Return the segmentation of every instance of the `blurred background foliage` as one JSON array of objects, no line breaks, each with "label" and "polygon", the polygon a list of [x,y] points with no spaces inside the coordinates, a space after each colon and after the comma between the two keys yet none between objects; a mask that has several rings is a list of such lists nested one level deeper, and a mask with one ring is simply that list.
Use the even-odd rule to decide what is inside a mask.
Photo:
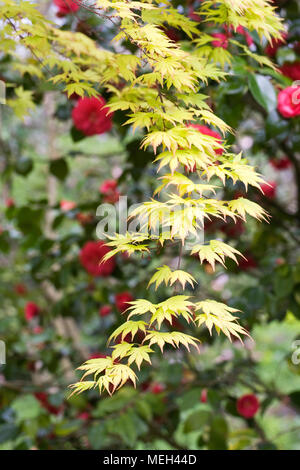
[{"label": "blurred background foliage", "polygon": [[[72,125],[71,112],[77,101],[55,90],[53,86],[17,72],[11,66],[14,57],[0,54],[0,76],[5,82],[18,84],[33,92],[37,107],[24,122],[19,121],[6,106],[2,106],[0,153],[1,182],[0,255],[0,337],[6,344],[6,364],[0,366],[0,449],[300,449],[300,368],[296,340],[300,338],[300,161],[299,118],[284,119],[277,110],[277,92],[292,83],[292,77],[259,66],[246,56],[234,57],[227,80],[219,84],[209,83],[208,92],[213,110],[237,131],[227,139],[236,151],[242,150],[270,184],[265,190],[265,196],[252,190],[251,199],[263,205],[271,215],[270,223],[224,224],[214,220],[206,226],[205,239],[220,233],[248,258],[237,267],[227,263],[226,271],[220,264],[213,273],[209,265],[201,267],[196,259],[184,256],[184,266],[199,281],[194,290],[186,287],[188,294],[223,301],[241,310],[240,323],[249,330],[254,341],[246,339],[245,346],[179,323],[175,326],[202,339],[200,354],[167,350],[163,357],[158,351],[151,367],[144,367],[140,373],[137,390],[127,385],[111,398],[92,392],[68,399],[67,386],[74,381],[76,368],[85,359],[107,353],[106,342],[109,335],[123,321],[122,312],[126,299],[148,296],[153,301],[159,301],[172,291],[162,287],[145,295],[146,283],[154,269],[164,261],[176,265],[178,255],[170,249],[157,253],[157,258],[117,257],[115,269],[109,277],[94,277],[86,272],[79,259],[80,251],[87,241],[96,240],[97,207],[108,199],[107,192],[101,185],[113,180],[113,195],[127,195],[129,205],[142,201],[151,196],[155,187],[156,171],[152,153],[140,151],[140,136],[123,127],[124,117],[120,112],[114,114],[112,131],[87,138]],[[300,80],[300,26],[298,1],[274,1],[287,26],[287,40],[270,51],[252,32],[249,38],[239,33],[236,38],[252,50],[269,53],[280,69],[287,63],[297,64]],[[80,31],[98,41],[101,46],[108,47],[113,33],[106,24],[81,9],[74,15],[56,16],[58,7],[49,2],[39,2],[59,27]],[[259,402],[259,408],[249,418],[236,406],[243,395],[253,395]],[[184,14],[193,16],[199,2],[177,0],[172,3]],[[243,188],[233,185],[225,188],[229,199],[243,193]],[[182,40],[189,47],[188,39],[180,31],[167,31],[176,40]],[[207,28],[198,16],[198,28]],[[225,33],[222,24],[217,32]],[[13,91],[7,87],[8,98]]]}]

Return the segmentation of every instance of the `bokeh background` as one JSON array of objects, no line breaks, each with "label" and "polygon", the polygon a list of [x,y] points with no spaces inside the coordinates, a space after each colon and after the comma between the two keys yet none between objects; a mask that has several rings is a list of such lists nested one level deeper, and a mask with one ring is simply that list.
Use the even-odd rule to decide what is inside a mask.
[{"label": "bokeh background", "polygon": [[[0,78],[6,85],[6,100],[13,98],[13,84],[33,93],[35,107],[22,121],[5,105],[1,106],[0,181],[0,338],[6,344],[6,364],[0,365],[0,449],[300,449],[300,259],[299,255],[300,227],[300,120],[299,115],[287,116],[278,105],[278,94],[300,78],[300,33],[299,2],[290,0],[273,2],[286,25],[286,40],[267,46],[254,34],[241,29],[235,34],[221,25],[211,31],[217,38],[209,53],[216,47],[224,50],[224,68],[231,71],[227,80],[219,84],[209,83],[205,90],[216,113],[237,131],[226,138],[235,151],[242,151],[270,184],[249,193],[252,200],[261,204],[272,215],[269,224],[253,221],[225,224],[213,219],[205,228],[205,239],[223,237],[247,257],[237,266],[227,262],[226,269],[219,264],[215,272],[192,257],[184,256],[184,267],[199,281],[194,289],[187,286],[187,293],[224,302],[241,310],[240,321],[253,337],[242,344],[177,322],[176,327],[201,339],[200,355],[166,348],[166,354],[156,353],[152,365],[141,368],[137,389],[127,385],[111,398],[93,391],[69,398],[68,385],[80,377],[75,370],[84,360],[107,354],[107,337],[123,320],[128,301],[148,295],[151,301],[158,302],[172,292],[168,288],[150,289],[146,294],[146,287],[153,270],[164,263],[177,265],[177,254],[170,249],[159,252],[155,258],[116,256],[105,266],[97,267],[104,248],[96,239],[97,207],[105,201],[118,205],[119,195],[128,196],[128,205],[144,201],[152,196],[157,180],[153,153],[140,150],[141,135],[124,126],[125,114],[117,111],[111,118],[94,110],[91,102],[81,103],[76,93],[69,98],[52,84],[14,68],[14,55],[0,53]],[[39,6],[60,28],[80,31],[97,41],[101,47],[111,48],[112,27],[82,8],[64,9],[63,1],[39,1]],[[271,57],[278,66],[278,72],[258,65],[247,56],[237,56],[231,36],[253,51]],[[196,12],[200,2],[172,1],[179,12],[190,16],[202,30],[208,27]],[[162,25],[169,37],[189,47],[189,40],[184,33]],[[238,197],[244,193],[244,187],[232,184],[226,187],[225,199]],[[85,127],[95,111],[93,136]],[[28,52],[19,44],[17,53],[26,60]]]}]

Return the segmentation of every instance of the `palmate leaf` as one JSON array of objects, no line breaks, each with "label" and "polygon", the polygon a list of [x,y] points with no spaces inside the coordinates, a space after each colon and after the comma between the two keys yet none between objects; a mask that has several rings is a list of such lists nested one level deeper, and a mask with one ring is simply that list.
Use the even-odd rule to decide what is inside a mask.
[{"label": "palmate leaf", "polygon": [[176,126],[166,131],[155,131],[148,133],[142,142],[142,147],[146,148],[151,145],[153,148],[155,154],[159,146],[162,145],[164,151],[166,148],[174,154],[179,148],[184,149],[189,149],[193,146],[201,152],[204,153],[214,161],[215,159],[215,150],[224,148],[220,140],[208,135],[203,134],[194,128],[187,127]]},{"label": "palmate leaf", "polygon": [[158,193],[164,188],[166,188],[171,185],[176,186],[178,190],[179,195],[182,196],[186,194],[190,194],[193,192],[197,192],[202,197],[203,192],[211,192],[215,193],[217,186],[208,184],[198,184],[194,183],[191,179],[180,173],[176,172],[172,174],[167,174],[160,178],[158,178],[163,180],[163,184],[158,188],[156,190],[154,194]]},{"label": "palmate leaf", "polygon": [[173,317],[177,317],[180,315],[188,322],[192,321],[191,308],[193,305],[191,301],[189,301],[189,296],[181,295],[177,295],[157,304],[153,304],[147,300],[143,299],[139,299],[135,301],[129,302],[132,306],[128,309],[130,312],[128,319],[129,319],[134,315],[143,315],[150,312],[152,315],[150,321],[150,325],[156,321],[160,329],[162,322],[166,320],[172,324]]},{"label": "palmate leaf", "polygon": [[122,359],[127,356],[129,352],[132,348],[133,346],[132,344],[125,341],[122,342],[113,346],[112,359],[114,360],[118,359]]},{"label": "palmate leaf", "polygon": [[162,308],[158,308],[152,316],[150,321],[149,326],[156,322],[157,324],[158,329],[160,329],[163,322],[168,321],[172,326],[173,318],[173,317],[177,318],[178,314],[172,310],[168,309],[163,310]]},{"label": "palmate leaf", "polygon": [[226,256],[230,258],[238,264],[238,261],[235,255],[239,255],[245,258],[239,251],[227,244],[218,240],[211,240],[209,245],[202,245],[198,244],[194,246],[191,252],[192,255],[197,253],[201,262],[206,261],[212,266],[213,270],[215,270],[215,263],[220,262],[225,268],[225,258]]},{"label": "palmate leaf", "polygon": [[153,199],[140,205],[132,211],[130,218],[137,217],[142,231],[147,230],[156,231],[163,229],[169,229],[169,239],[173,239],[175,237],[184,241],[191,234],[195,236],[197,234],[197,230],[203,223],[206,214],[201,208],[189,200],[185,200],[175,195],[171,195],[169,200],[164,203]]},{"label": "palmate leaf", "polygon": [[23,120],[25,116],[29,114],[29,111],[35,108],[35,104],[33,100],[33,91],[28,90],[24,90],[22,86],[18,86],[20,87],[15,88],[15,98],[6,100],[6,104],[12,108],[17,117]]},{"label": "palmate leaf", "polygon": [[143,20],[149,23],[160,24],[168,23],[171,26],[178,29],[182,29],[190,38],[194,35],[200,34],[197,28],[197,24],[189,18],[182,15],[175,9],[169,7],[171,2],[160,2],[163,3],[167,3],[169,8],[161,7],[154,10],[148,11],[143,11],[142,16]]},{"label": "palmate leaf", "polygon": [[111,240],[105,244],[110,247],[116,247],[107,253],[101,260],[100,264],[104,263],[109,259],[114,256],[118,253],[126,253],[130,256],[132,254],[136,252],[149,252],[148,246],[143,242],[148,239],[148,236],[140,233],[134,233],[132,234],[127,232],[126,234],[115,234],[115,236],[106,236]]},{"label": "palmate leaf", "polygon": [[234,185],[237,181],[241,181],[244,185],[247,191],[249,185],[257,188],[261,191],[261,184],[265,182],[261,175],[255,171],[253,167],[247,164],[245,159],[242,159],[241,154],[237,155],[226,153],[219,159],[225,162],[218,165],[214,165],[210,166],[204,171],[207,176],[208,181],[214,176],[219,177],[225,186],[226,177],[232,180]]},{"label": "palmate leaf", "polygon": [[171,286],[175,283],[177,282],[181,283],[183,289],[185,289],[186,283],[189,283],[193,288],[194,286],[194,282],[197,283],[197,282],[193,276],[187,272],[186,272],[182,270],[176,270],[171,273],[169,281]]},{"label": "palmate leaf", "polygon": [[97,375],[102,372],[107,368],[113,365],[112,357],[108,356],[104,358],[99,358],[91,359],[87,361],[77,369],[86,371],[81,380],[82,380],[87,376],[93,374],[94,374],[94,380],[96,380]]},{"label": "palmate leaf", "polygon": [[129,311],[131,313],[128,315],[128,319],[135,315],[142,315],[149,312],[153,313],[156,311],[157,307],[156,305],[145,299],[138,299],[129,303],[131,306],[125,311]]},{"label": "palmate leaf", "polygon": [[140,330],[143,332],[146,332],[146,327],[147,323],[143,321],[134,321],[128,320],[117,328],[108,339],[108,344],[112,341],[110,340],[115,340],[120,334],[121,336],[121,340],[122,342],[124,338],[127,334],[131,334],[132,340],[133,340],[137,332]]},{"label": "palmate leaf", "polygon": [[153,351],[149,346],[145,345],[137,347],[135,347],[130,350],[128,354],[129,358],[128,359],[128,365],[130,365],[135,362],[139,370],[143,361],[145,361],[151,364],[151,359],[150,361],[149,353],[153,352]]},{"label": "palmate leaf", "polygon": [[178,348],[182,343],[186,347],[188,351],[190,351],[189,346],[192,345],[198,350],[198,344],[197,346],[198,339],[183,333],[175,331],[171,332],[148,331],[148,333],[145,338],[143,342],[149,341],[149,346],[156,344],[158,345],[162,352],[164,347],[166,343]]},{"label": "palmate leaf", "polygon": [[221,0],[216,3],[214,0],[206,0],[201,6],[200,14],[205,16],[206,21],[208,21],[219,24],[222,24],[226,22],[236,28],[241,25],[250,30],[255,30],[261,38],[266,37],[269,41],[274,37],[280,37],[280,31],[283,31],[282,20],[279,16],[274,13],[274,8],[268,0]]},{"label": "palmate leaf", "polygon": [[113,386],[113,389],[111,393],[122,386],[130,379],[134,386],[136,386],[136,381],[137,377],[133,370],[127,365],[123,364],[115,364],[114,366],[108,369],[108,378],[110,379]]},{"label": "palmate leaf", "polygon": [[[234,313],[239,312],[239,310],[230,307],[223,303],[212,300],[207,300],[196,303],[196,312],[195,322],[200,326],[205,323],[211,335],[212,333],[212,329],[214,325],[219,335],[220,330],[231,340],[231,335],[236,336],[241,342],[242,340],[240,334],[249,336],[248,332],[241,326],[237,322],[237,317],[231,314]],[[204,313],[197,314],[198,309]]]},{"label": "palmate leaf", "polygon": [[95,388],[96,384],[96,382],[94,381],[83,381],[81,382],[77,382],[73,384],[69,385],[69,388],[73,389],[72,393],[70,394],[69,398],[73,396],[71,395],[78,394],[79,394],[88,390]]},{"label": "palmate leaf", "polygon": [[256,203],[245,198],[241,197],[238,198],[234,200],[230,201],[229,201],[228,205],[230,209],[234,212],[238,213],[245,221],[246,217],[246,213],[253,217],[259,220],[269,221],[268,220],[268,213],[260,206]]},{"label": "palmate leaf", "polygon": [[170,279],[171,273],[172,272],[169,266],[165,265],[164,266],[157,268],[157,272],[153,275],[148,284],[148,287],[153,284],[155,284],[155,291],[164,281],[165,285],[167,285]]},{"label": "palmate leaf", "polygon": [[[93,372],[89,373],[94,373],[95,379],[94,381],[84,381],[82,377],[80,382],[75,383],[70,386],[73,390],[72,394],[78,394],[90,389],[98,387],[100,394],[104,389],[111,395],[116,390],[121,387],[129,380],[136,386],[136,375],[132,369],[127,365],[118,363],[116,364],[112,364],[103,370],[99,365],[99,369],[95,372],[93,367]],[[101,372],[105,373],[97,379],[96,378]]]},{"label": "palmate leaf", "polygon": [[148,287],[155,282],[155,290],[164,282],[166,286],[170,284],[171,286],[178,281],[182,286],[184,290],[186,283],[189,283],[193,288],[196,281],[193,276],[186,272],[182,270],[177,270],[173,271],[167,266],[165,265],[159,268],[158,268],[156,272],[152,277],[149,282]]},{"label": "palmate leaf", "polygon": [[205,152],[201,152],[195,149],[187,149],[183,150],[177,150],[175,154],[167,151],[160,154],[156,157],[155,162],[160,161],[158,169],[159,172],[164,166],[169,166],[172,173],[178,168],[180,164],[187,168],[189,171],[193,171],[194,167],[197,169],[201,170],[207,169],[208,166],[213,164],[213,159],[208,156]]}]

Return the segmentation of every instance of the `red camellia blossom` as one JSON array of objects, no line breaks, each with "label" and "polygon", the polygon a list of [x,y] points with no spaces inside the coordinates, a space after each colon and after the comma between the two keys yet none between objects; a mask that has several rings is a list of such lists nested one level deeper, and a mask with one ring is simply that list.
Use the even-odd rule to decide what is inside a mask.
[{"label": "red camellia blossom", "polygon": [[8,198],[5,200],[5,204],[7,208],[12,207],[16,206],[15,205],[15,202],[13,198]]},{"label": "red camellia blossom", "polygon": [[35,395],[36,399],[40,402],[41,406],[47,410],[50,414],[58,415],[62,413],[64,409],[63,403],[62,405],[58,407],[51,404],[49,401],[48,395],[44,392],[36,392]]},{"label": "red camellia blossom", "polygon": [[122,313],[130,306],[129,303],[130,302],[134,300],[133,296],[130,294],[131,293],[126,291],[118,294],[116,294],[115,299],[116,306],[118,310]]},{"label": "red camellia blossom", "polygon": [[114,203],[118,201],[120,196],[120,192],[117,189],[117,181],[115,180],[105,180],[101,185],[99,189],[99,192],[104,195],[104,201],[110,203]]},{"label": "red camellia blossom", "polygon": [[[197,124],[190,124],[186,127],[191,127],[196,129],[203,134],[206,135],[213,137],[221,143],[222,142],[222,138],[220,134],[218,132],[211,130],[208,126]],[[222,155],[223,153],[223,149],[221,148],[219,148],[215,150],[215,153],[218,155]]]},{"label": "red camellia blossom", "polygon": [[77,215],[76,213],[76,218],[79,223],[84,226],[92,222],[93,220],[93,215],[91,214],[78,213]]},{"label": "red camellia blossom", "polygon": [[239,262],[239,264],[238,266],[240,270],[245,271],[256,268],[258,265],[256,261],[253,256],[249,253],[244,255],[245,257],[246,258],[242,258]]},{"label": "red camellia blossom", "polygon": [[54,0],[54,4],[58,7],[58,11],[57,16],[64,16],[73,12],[77,12],[80,7],[75,1],[71,0]]},{"label": "red camellia blossom", "polygon": [[254,42],[250,34],[245,30],[243,26],[241,26],[241,25],[237,27],[236,32],[239,34],[243,35],[245,37],[247,44],[249,47],[253,45],[254,43]]},{"label": "red camellia blossom", "polygon": [[300,61],[296,61],[298,62],[289,63],[285,63],[280,69],[281,73],[286,76],[292,79],[293,80],[300,80]]},{"label": "red camellia blossom", "polygon": [[154,394],[159,394],[163,392],[165,388],[165,386],[163,384],[155,382],[153,382],[149,387],[149,391]]},{"label": "red camellia blossom", "polygon": [[265,50],[265,53],[271,57],[273,57],[275,56],[278,49],[285,44],[287,37],[287,33],[283,33],[282,35],[282,39],[273,39],[272,43],[268,44],[268,45]]},{"label": "red camellia blossom", "polygon": [[75,208],[76,207],[76,203],[73,201],[65,200],[61,200],[60,203],[60,207],[62,211],[66,212],[71,210]]},{"label": "red camellia blossom", "polygon": [[234,238],[238,238],[241,234],[245,232],[245,225],[243,221],[239,219],[235,222],[237,223],[232,222],[227,224],[228,223],[223,223],[225,224],[221,226],[220,230],[224,233],[229,237]]},{"label": "red camellia blossom", "polygon": [[206,403],[207,401],[207,389],[202,389],[201,392],[200,400],[202,403]]},{"label": "red camellia blossom", "polygon": [[241,396],[237,401],[237,410],[240,415],[248,419],[253,417],[257,412],[259,408],[259,401],[257,397],[253,394],[248,394]]},{"label": "red camellia blossom", "polygon": [[104,98],[100,96],[96,97],[85,97],[78,100],[72,112],[72,117],[74,125],[80,131],[87,136],[90,136],[98,134],[102,134],[110,130],[112,126],[112,114],[108,115],[109,111],[106,107],[105,109],[106,102]]},{"label": "red camellia blossom", "polygon": [[214,47],[220,47],[226,49],[228,48],[228,36],[222,33],[215,33],[211,35],[213,37],[217,39],[211,42]]},{"label": "red camellia blossom", "polygon": [[98,277],[102,277],[109,276],[113,271],[115,267],[115,261],[114,256],[103,263],[99,264],[102,259],[111,249],[105,245],[105,243],[101,241],[90,241],[85,244],[81,250],[79,259],[81,264],[86,270],[90,275]]},{"label": "red camellia blossom", "polygon": [[88,412],[82,412],[78,414],[77,417],[79,419],[83,421],[87,421],[91,418],[91,414]]},{"label": "red camellia blossom", "polygon": [[45,330],[40,326],[38,325],[33,328],[33,333],[36,334],[40,334]]},{"label": "red camellia blossom", "polygon": [[294,51],[298,54],[300,55],[300,40],[298,43],[297,41],[294,45]]},{"label": "red camellia blossom", "polygon": [[188,17],[194,21],[196,22],[200,22],[201,20],[201,19],[200,15],[197,14],[192,6],[190,6],[188,10]]},{"label": "red camellia blossom", "polygon": [[14,290],[18,295],[22,296],[27,294],[27,289],[25,285],[21,283],[15,285]]},{"label": "red camellia blossom", "polygon": [[276,182],[267,182],[269,183],[264,183],[260,185],[260,187],[263,193],[266,197],[271,199],[275,197],[276,193],[276,190],[277,186]]},{"label": "red camellia blossom", "polygon": [[40,312],[40,307],[39,309],[38,305],[33,302],[27,302],[25,306],[25,317],[27,321],[29,321],[38,316]]},{"label": "red camellia blossom", "polygon": [[90,355],[88,358],[88,359],[92,359],[105,358],[107,357],[107,355],[99,352],[95,352],[91,354]]},{"label": "red camellia blossom", "polygon": [[288,157],[283,157],[279,159],[270,159],[270,164],[277,170],[283,170],[289,168],[291,165],[291,163]]},{"label": "red camellia blossom", "polygon": [[289,86],[279,92],[278,97],[278,101],[277,108],[281,115],[286,118],[291,118],[300,115],[300,86],[296,87],[297,86]]},{"label": "red camellia blossom", "polygon": [[112,310],[111,306],[109,305],[103,305],[99,310],[99,315],[102,317],[104,317],[110,314]]},{"label": "red camellia blossom", "polygon": [[170,28],[165,30],[164,31],[166,35],[170,40],[174,42],[178,42],[180,39],[179,31],[174,28]]}]

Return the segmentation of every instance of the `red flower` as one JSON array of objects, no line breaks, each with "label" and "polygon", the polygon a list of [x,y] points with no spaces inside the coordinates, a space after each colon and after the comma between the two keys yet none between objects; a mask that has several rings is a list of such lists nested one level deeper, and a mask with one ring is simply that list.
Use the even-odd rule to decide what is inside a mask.
[{"label": "red flower", "polygon": [[[205,232],[210,233],[212,233],[216,231],[218,227],[219,224],[217,219],[213,218],[214,219],[206,219],[206,220],[204,224],[204,228]],[[198,258],[198,255],[197,256]]]},{"label": "red flower", "polygon": [[110,203],[114,203],[118,201],[120,196],[120,195],[119,191],[115,188],[117,188],[117,181],[113,180],[105,180],[101,185],[99,189],[99,192],[105,196],[103,201]]},{"label": "red flower", "polygon": [[240,270],[245,271],[255,268],[258,266],[257,262],[251,254],[245,254],[245,258],[247,259],[242,258],[239,262],[239,264],[238,266]]},{"label": "red flower", "polygon": [[27,289],[25,285],[21,283],[15,285],[14,289],[17,294],[22,296],[27,294]]},{"label": "red flower", "polygon": [[60,207],[62,211],[66,212],[71,210],[75,208],[76,207],[76,203],[73,201],[65,200],[61,200],[60,203]]},{"label": "red flower", "polygon": [[44,392],[35,392],[34,395],[39,402],[43,404],[48,401],[47,400],[48,398],[46,393]]},{"label": "red flower", "polygon": [[[196,129],[203,134],[206,135],[213,137],[219,142],[221,143],[222,142],[222,138],[220,134],[218,132],[211,130],[208,126],[197,124],[190,124],[186,126],[189,127],[191,127]],[[215,153],[218,155],[222,155],[223,153],[223,149],[221,148],[219,148],[215,150]]]},{"label": "red flower", "polygon": [[93,276],[97,276],[102,277],[109,276],[115,268],[115,261],[114,256],[103,263],[99,264],[102,259],[111,249],[105,245],[102,241],[97,242],[93,241],[90,241],[85,244],[81,250],[80,255],[80,262],[87,272]]},{"label": "red flower", "polygon": [[178,32],[175,28],[171,28],[164,30],[164,31],[166,35],[170,40],[174,42],[178,42],[180,40],[180,36]]},{"label": "red flower", "polygon": [[270,164],[277,170],[283,170],[289,168],[291,165],[291,163],[288,157],[284,157],[280,159],[272,158],[274,159],[270,159]]},{"label": "red flower", "polygon": [[40,334],[44,331],[42,327],[38,325],[33,328],[33,333],[36,334]]},{"label": "red flower", "polygon": [[130,306],[129,303],[130,302],[134,300],[134,299],[130,293],[126,291],[115,295],[115,301],[117,309],[122,313]]},{"label": "red flower", "polygon": [[253,417],[257,412],[259,408],[259,401],[258,399],[255,395],[251,394],[247,394],[240,397],[237,401],[237,410],[240,415],[248,419]]},{"label": "red flower", "polygon": [[79,419],[83,421],[88,421],[91,417],[90,413],[88,412],[82,412],[78,414],[77,417]]},{"label": "red flower", "polygon": [[111,191],[113,191],[116,189],[117,185],[117,181],[115,180],[107,180],[103,182],[100,187],[99,190],[102,194],[107,194]]},{"label": "red flower", "polygon": [[80,131],[87,136],[90,136],[98,134],[102,134],[110,130],[112,126],[112,119],[111,114],[108,115],[109,110],[105,108],[106,102],[104,98],[100,96],[96,97],[87,97],[79,99],[73,109],[72,113],[72,117],[74,125]]},{"label": "red flower", "polygon": [[202,389],[201,392],[200,400],[202,403],[206,403],[207,401],[207,389]]},{"label": "red flower", "polygon": [[300,115],[300,86],[297,87],[293,86],[289,86],[279,92],[278,97],[278,101],[277,108],[281,115],[286,118],[291,118]]},{"label": "red flower", "polygon": [[281,73],[286,76],[292,79],[293,80],[300,80],[300,62],[298,61],[299,62],[289,63],[285,63],[280,69]]},{"label": "red flower", "polygon": [[59,9],[57,15],[60,16],[64,16],[73,12],[77,12],[80,7],[75,1],[71,0],[54,0],[54,3],[58,8]]},{"label": "red flower", "polygon": [[107,356],[107,355],[102,353],[96,352],[91,354],[90,355],[88,359],[106,358]]},{"label": "red flower", "polygon": [[165,388],[165,386],[164,385],[160,383],[155,382],[151,384],[150,383],[149,390],[152,394],[159,394],[163,392]]},{"label": "red flower", "polygon": [[239,219],[238,219],[236,223],[233,222],[228,224],[224,223],[225,224],[221,226],[221,231],[227,235],[229,237],[234,238],[238,238],[245,230],[245,225],[243,221]]},{"label": "red flower", "polygon": [[228,48],[228,36],[222,33],[215,33],[211,35],[213,37],[217,39],[211,42],[214,47],[220,47],[226,49]]},{"label": "red flower", "polygon": [[285,44],[287,37],[287,33],[283,33],[281,39],[274,39],[272,43],[268,44],[268,45],[265,50],[265,53],[271,57],[273,57],[275,56],[278,49]]},{"label": "red flower", "polygon": [[8,198],[5,200],[5,204],[7,208],[12,207],[16,206],[15,205],[15,202],[13,198]]},{"label": "red flower", "polygon": [[201,19],[200,15],[197,14],[192,6],[190,6],[188,10],[188,17],[192,20],[196,22],[200,22],[201,20]]},{"label": "red flower", "polygon": [[76,218],[79,223],[84,226],[92,222],[93,220],[93,215],[91,214],[78,213],[77,215],[76,213]]},{"label": "red flower", "polygon": [[234,195],[234,199],[236,199],[241,198],[239,197],[245,198],[246,194],[244,192],[240,191],[235,191]]},{"label": "red flower", "polygon": [[237,27],[236,32],[239,34],[243,35],[245,37],[247,44],[249,47],[254,44],[254,42],[250,34],[245,30],[243,26],[242,27],[241,25]]},{"label": "red flower", "polygon": [[62,413],[64,409],[64,406],[62,405],[58,406],[60,407],[55,406],[50,403],[49,404],[48,395],[44,392],[37,392],[34,394],[36,398],[40,403],[43,408],[44,408],[51,414],[57,415]]},{"label": "red flower", "polygon": [[276,190],[277,186],[276,182],[267,182],[269,183],[264,183],[260,185],[260,187],[263,193],[266,197],[271,199],[275,197],[276,193]]},{"label": "red flower", "polygon": [[36,317],[40,312],[40,308],[33,302],[27,302],[27,303],[25,306],[25,317],[27,321],[29,321]]},{"label": "red flower", "polygon": [[300,54],[300,42],[296,42],[298,43],[294,44],[294,51],[298,54]]},{"label": "red flower", "polygon": [[103,305],[99,310],[99,315],[102,317],[104,317],[110,314],[112,310],[111,306],[109,305]]}]

